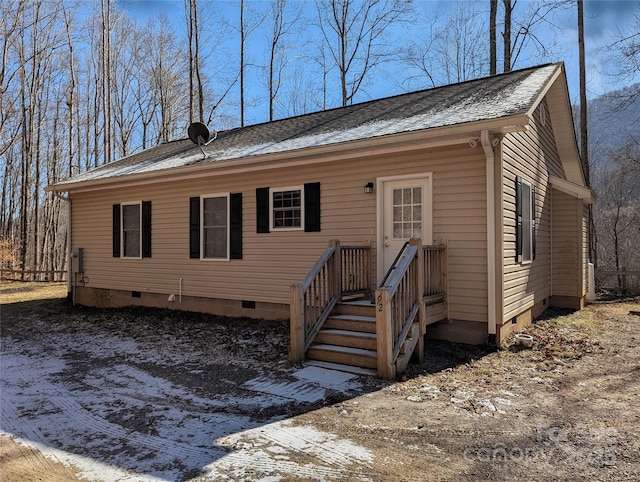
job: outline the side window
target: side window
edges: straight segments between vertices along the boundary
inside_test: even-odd
[[[535,218],[535,188],[532,183],[519,177],[516,180],[516,261],[522,263],[531,263],[535,258],[536,231]]]
[[[190,198],[189,209],[189,256],[193,259],[226,260],[233,259],[242,259],[242,193],[231,193],[199,196]]]
[[[304,200],[302,187],[292,187],[294,188],[271,189],[270,196],[270,226],[272,230],[279,230],[283,229],[294,230],[301,230],[304,225],[304,213],[303,208]]]
[[[201,238],[202,242],[201,251],[203,259],[210,259],[229,260],[229,212],[228,208],[229,202],[228,194],[219,196],[201,197],[202,209],[201,208],[202,216],[201,224],[202,228]]]
[[[122,204],[121,218],[122,236],[122,253],[124,258],[141,258],[141,203],[134,204]]]
[[[302,186],[279,188],[272,188],[266,187],[256,189],[256,233],[268,233],[272,231],[289,230],[303,230],[307,232],[319,232],[321,228],[320,182],[306,183]]]
[[[129,202],[113,205],[113,257],[136,259],[151,257],[151,201]]]

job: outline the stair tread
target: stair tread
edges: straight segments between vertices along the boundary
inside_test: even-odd
[[[376,321],[376,317],[357,315],[345,315],[339,314],[335,315],[331,314],[328,319],[346,320],[353,321],[361,321],[375,323]]]
[[[365,338],[372,339],[376,339],[376,334],[374,333],[365,332],[349,330],[337,329],[329,328],[327,329],[322,329],[319,333],[344,336],[351,337]]]
[[[307,360],[303,363],[308,366],[314,366],[322,368],[331,369],[338,371],[360,375],[377,376],[377,370],[367,368],[324,361],[316,360]]]
[[[348,347],[338,345],[334,345],[318,343],[312,343],[308,350],[314,350],[312,349],[352,354],[374,358],[377,356],[376,351],[358,348]]]
[[[359,306],[369,306],[373,307],[374,305],[369,298],[363,298],[359,299],[356,299],[347,301],[343,301],[338,304],[344,305]]]

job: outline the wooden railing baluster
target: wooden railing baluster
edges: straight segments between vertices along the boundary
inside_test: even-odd
[[[290,363],[296,363],[304,360],[306,351],[324,322],[341,296],[341,289],[340,242],[333,239],[307,276],[301,283],[293,284],[290,290],[290,332],[291,338],[289,354]]]
[[[341,278],[342,296],[362,295],[366,296],[370,295],[371,289],[371,255],[370,257],[371,248],[370,244],[362,246],[342,246],[340,252],[342,258],[341,263]]]

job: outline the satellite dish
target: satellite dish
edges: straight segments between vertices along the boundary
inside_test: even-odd
[[[188,135],[194,144],[201,145],[206,144],[210,137],[210,133],[207,126],[200,122],[193,122],[188,128]]]

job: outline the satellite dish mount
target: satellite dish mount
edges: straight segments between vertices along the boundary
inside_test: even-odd
[[[193,122],[188,128],[188,135],[193,143],[199,146],[207,145],[214,140],[217,136],[217,132],[214,131],[213,137],[208,128],[204,123],[198,122]]]

